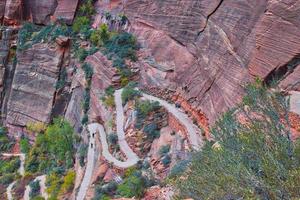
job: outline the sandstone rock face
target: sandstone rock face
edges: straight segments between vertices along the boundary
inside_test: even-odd
[[[82,119],[84,112],[83,114],[82,106],[84,90],[82,86],[79,84],[78,83],[76,79],[74,79],[74,81],[72,84],[74,88],[72,90],[72,95],[68,105],[68,107],[65,114],[65,118],[71,123],[74,128],[74,129],[76,132],[80,132],[81,123],[81,119]]]
[[[8,29],[9,30],[3,30],[1,33],[2,37],[0,41],[0,89],[1,87],[0,91],[2,91],[3,87],[4,77],[6,65],[9,53],[10,41],[9,43],[11,33],[12,31]]]
[[[22,0],[6,0],[5,6],[4,19],[5,24],[15,24],[19,22],[22,18],[23,17],[23,13]]]
[[[147,55],[141,64],[142,74],[141,82],[145,85],[170,89],[183,98],[196,110],[204,112],[212,125],[220,114],[241,101],[243,94],[243,85],[257,76],[266,80],[273,78],[274,74],[281,76],[285,73],[287,68],[295,68],[299,63],[300,47],[299,43],[300,25],[299,1],[295,0],[285,1],[270,1],[264,0],[242,1],[229,0],[223,1],[219,0],[165,1],[154,0],[146,1],[128,0],[124,5],[126,15],[129,19],[131,26],[129,30],[136,34],[142,46],[146,49]],[[291,74],[288,79],[294,79]]]
[[[49,123],[56,89],[56,82],[57,82],[61,64],[64,54],[64,50],[55,43],[51,44],[39,43],[26,50],[17,53],[17,57],[18,63],[16,67],[15,73],[9,100],[8,102],[7,123],[18,126],[25,126],[30,121],[37,121]]]
[[[63,20],[68,24],[72,24],[75,14],[78,3],[78,0],[58,0],[58,5],[55,11],[54,15],[58,20],[59,18]]]
[[[110,112],[106,110],[106,109],[101,102],[101,98],[104,94],[105,89],[110,85],[114,85],[118,83],[120,78],[117,74],[116,68],[112,67],[112,62],[107,59],[101,52],[98,52],[86,58],[86,62],[90,64],[93,69],[93,75],[91,83],[91,90],[90,94],[91,98],[90,103],[90,115],[92,119],[96,119],[100,117],[101,120],[107,121],[110,115]]]
[[[73,21],[78,4],[78,0],[0,0],[0,20],[4,19],[4,24],[9,25],[20,24],[22,20],[30,20],[36,24],[46,25],[51,22],[51,18],[53,15],[56,19],[60,19],[64,20],[67,24],[71,25]]]
[[[4,16],[5,10],[6,0],[0,0],[0,16],[1,22]]]
[[[50,16],[53,15],[54,12],[57,6],[57,0],[31,0],[27,2],[29,4],[30,10],[30,14],[31,12],[33,22],[37,24],[48,24],[50,21]]]

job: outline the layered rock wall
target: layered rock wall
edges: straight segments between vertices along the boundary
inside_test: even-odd
[[[146,64],[141,69],[146,69],[141,80],[144,85],[152,85],[156,87],[162,87],[169,89],[183,97],[196,111],[203,111],[212,125],[221,113],[239,103],[243,94],[243,85],[252,80],[256,76],[266,79],[274,79],[274,74],[283,78],[288,68],[293,68],[297,71],[298,58],[300,54],[299,35],[300,4],[298,0],[282,1],[255,0],[251,1],[220,0],[206,1],[189,1],[185,0],[175,1],[164,1],[154,0],[146,1],[128,0],[124,5],[126,14],[131,24],[130,31],[137,35],[141,43],[150,53],[150,58],[158,64],[173,69],[166,74],[160,72],[153,75],[153,71],[160,70],[156,67]],[[295,81],[291,73],[288,80]]]
[[[42,122],[49,123],[56,89],[56,84],[59,76],[60,68],[64,54],[64,49],[55,43],[54,44],[40,43],[34,45],[26,50],[18,52],[17,57],[18,64],[17,64],[12,85],[10,96],[8,103],[7,123],[18,126],[25,126],[29,122]]]
[[[0,0],[0,19],[4,19],[4,24],[11,25],[20,24],[22,20],[30,20],[34,23],[44,25],[51,23],[51,17],[54,16],[54,19],[59,19],[63,20],[68,24],[72,24],[78,4],[78,0]]]

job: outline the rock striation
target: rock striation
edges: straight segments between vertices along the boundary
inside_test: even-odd
[[[64,49],[55,43],[54,44],[40,43],[34,45],[28,49],[17,53],[17,58],[18,62],[16,67],[9,100],[8,100],[7,123],[18,126],[25,126],[29,121],[34,122],[42,122],[49,123],[56,89],[56,85],[59,75],[60,68],[64,53]]]
[[[73,21],[76,11],[78,4],[78,0],[0,0],[0,20],[4,19],[4,25],[13,25],[20,24],[24,20],[29,20],[36,24],[45,25],[49,24],[53,15],[57,19],[63,19],[67,24],[71,25]]]
[[[296,73],[299,63],[300,47],[299,42],[300,30],[299,20],[300,16],[299,10],[300,4],[298,0],[282,1],[252,0],[254,1],[214,0],[210,1],[204,0],[198,1],[194,0],[166,1],[151,0],[147,1],[128,0],[123,5],[131,25],[129,30],[136,34],[141,44],[148,52],[147,58],[152,63],[146,62],[142,67],[142,84],[169,89],[185,99],[195,110],[204,112],[212,125],[220,114],[240,102],[243,95],[243,85],[252,80],[257,76],[262,78],[266,81],[272,80],[276,77],[285,78],[291,67]],[[293,72],[287,78],[286,82],[295,82]],[[156,66],[163,66],[168,69],[173,69],[166,72]]]

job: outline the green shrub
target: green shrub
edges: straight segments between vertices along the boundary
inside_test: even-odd
[[[59,166],[67,168],[71,167],[73,162],[74,149],[73,142],[74,144],[73,130],[72,126],[66,121],[62,118],[55,118],[52,124],[48,126],[44,134],[38,134],[36,138],[36,142],[29,152],[25,161],[25,167],[26,171],[32,172],[36,172],[40,171],[41,172],[50,171]]]
[[[107,96],[102,99],[105,106],[108,107],[114,107],[115,105],[115,101],[114,96]]]
[[[290,138],[290,134],[288,124],[288,102],[280,93],[267,90],[261,83],[257,82],[246,86],[245,91],[247,95],[241,106],[226,113],[216,123],[211,132],[219,145],[213,145],[212,142],[207,142],[201,150],[195,154],[189,166],[182,176],[177,179],[177,186],[181,193],[182,197],[210,199],[222,199],[226,197],[234,199],[298,199],[300,195],[299,191],[296,186],[299,182],[300,166],[300,150],[299,141],[293,143]],[[245,104],[249,107],[245,113],[248,124],[241,124],[237,119],[235,113],[238,111],[242,112]],[[250,112],[259,114],[259,116],[247,114]]]
[[[145,184],[144,179],[140,174],[137,174],[135,173],[123,180],[125,181],[120,185],[118,185],[117,192],[117,193],[123,197],[131,198],[134,197],[139,198],[143,196],[145,188]]]
[[[106,24],[102,24],[99,28],[100,29],[94,30],[91,34],[90,39],[92,43],[96,46],[102,46],[108,41],[110,37],[110,32],[109,34],[108,28]]]
[[[79,7],[79,14],[82,15],[86,15],[87,17],[91,17],[96,12],[94,7],[93,5],[93,1],[91,0],[87,0],[84,4]]]
[[[0,184],[5,185],[5,186],[8,185],[14,181],[15,177],[15,175],[13,174],[4,174],[4,175],[0,177]]]
[[[57,197],[59,193],[62,183],[62,181],[57,174],[53,173],[49,173],[51,174],[47,175],[46,180],[47,190],[46,188],[48,195],[49,193],[49,199],[57,199]]]
[[[93,73],[93,69],[91,65],[87,63],[85,63],[81,66],[85,74],[85,79],[88,80],[92,78]]]
[[[30,195],[29,193],[30,198],[32,198],[38,196],[40,193],[40,183],[38,180],[36,181],[29,182],[31,183],[29,184],[31,188]]]
[[[152,141],[153,140],[156,138],[158,138],[160,135],[159,129],[157,125],[158,124],[153,123],[149,123],[151,124],[148,124],[144,127],[143,132],[145,132],[147,134],[147,138]]]
[[[22,153],[26,153],[27,154],[30,150],[30,146],[31,148],[28,138],[24,137],[22,139],[21,137],[20,144],[20,148]]]
[[[7,136],[7,132],[5,128],[4,127],[0,127],[0,153],[3,152],[8,152],[12,147],[14,143],[14,141],[13,141]]]
[[[190,162],[189,160],[181,160],[177,162],[173,167],[170,172],[169,176],[170,178],[174,178],[179,176],[182,175],[187,168]]]
[[[88,151],[88,145],[82,144],[81,144],[78,151],[79,151],[79,158],[80,166],[83,167],[85,163],[84,162],[86,156]]]
[[[129,84],[125,87],[123,89],[121,96],[123,104],[125,104],[130,100],[132,100],[139,96],[140,96],[140,92],[134,88],[135,86],[135,84],[131,83]]]
[[[110,133],[108,136],[108,140],[109,144],[114,145],[116,145],[118,141],[118,137],[116,133]]]
[[[137,42],[135,37],[129,33],[125,32],[122,33],[118,34],[112,36],[110,40],[109,39],[105,45],[105,51],[107,54],[111,53],[121,59],[129,59],[133,61],[137,61],[136,52],[138,49],[138,47]],[[119,66],[117,67],[121,67],[123,66]]]
[[[37,31],[37,29],[35,25],[31,23],[25,23],[20,30],[18,36],[18,49],[21,50],[22,50],[28,47],[27,41],[31,38],[33,32]]]
[[[31,199],[32,200],[46,200],[44,198],[40,196],[37,196]]]
[[[56,89],[58,90],[64,88],[65,85],[67,80],[67,72],[65,67],[62,67],[61,71],[59,75],[59,79],[56,84]]]
[[[75,33],[78,33],[83,29],[87,27],[89,27],[90,23],[90,19],[88,17],[84,16],[79,16],[81,17],[77,17],[74,21],[72,28]]]
[[[45,131],[46,127],[47,127],[45,123],[41,122],[28,122],[26,125],[26,129],[32,132],[36,133],[40,133]]]
[[[166,167],[171,163],[171,159],[170,154],[169,156],[168,154],[164,156],[162,160],[161,160],[164,166]]]
[[[160,157],[161,156],[165,156],[170,150],[170,145],[166,145],[162,146],[159,150]]]
[[[17,157],[13,157],[7,160],[0,160],[0,176],[2,176],[6,174],[11,174],[16,173],[20,166],[20,159]]]
[[[145,118],[149,113],[157,110],[161,108],[159,104],[159,102],[155,101],[156,102],[149,101],[151,100],[148,100],[144,101],[136,101],[135,108],[137,112],[138,117],[140,117]]]
[[[77,48],[79,49],[75,51],[75,56],[80,60],[78,61],[83,62],[86,58],[88,55],[88,51],[83,48]]]
[[[64,178],[63,185],[62,183],[61,189],[61,193],[63,194],[72,190],[74,186],[75,177],[76,177],[75,171],[71,170],[69,170]]]
[[[89,119],[87,114],[84,114],[83,119],[82,117],[81,123],[82,125],[86,125],[87,124]]]

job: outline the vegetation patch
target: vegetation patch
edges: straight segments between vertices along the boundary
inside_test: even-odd
[[[211,131],[217,143],[213,142],[207,142],[201,150],[195,154],[183,175],[176,179],[177,186],[180,191],[181,197],[209,199],[222,199],[226,198],[235,199],[298,199],[300,196],[298,186],[300,174],[300,141],[292,142],[290,138],[288,115],[289,102],[279,92],[271,92],[259,81],[245,87],[246,95],[242,105],[224,114]],[[242,123],[237,120],[236,113],[242,113],[247,123]],[[246,105],[247,109],[243,109]]]
[[[28,153],[25,166],[26,171],[32,173],[41,172],[43,173],[50,172],[58,168],[64,171],[69,168],[73,166],[74,143],[76,142],[74,140],[73,129],[68,122],[61,118],[57,118],[53,120],[53,124],[49,125],[45,131],[37,135],[35,144]]]
[[[135,90],[136,84],[132,82],[130,82],[125,88],[124,86],[121,96],[123,104],[126,104],[128,101],[133,100],[140,96],[141,92],[136,89]]]
[[[9,138],[7,134],[7,130],[3,127],[0,127],[0,153],[9,152],[13,146],[15,142],[13,140]]]
[[[1,157],[0,162],[0,185],[4,185],[6,187],[12,182],[19,177],[18,172],[17,172],[20,166],[20,162],[21,164],[19,157],[9,157],[11,158],[3,159]]]

